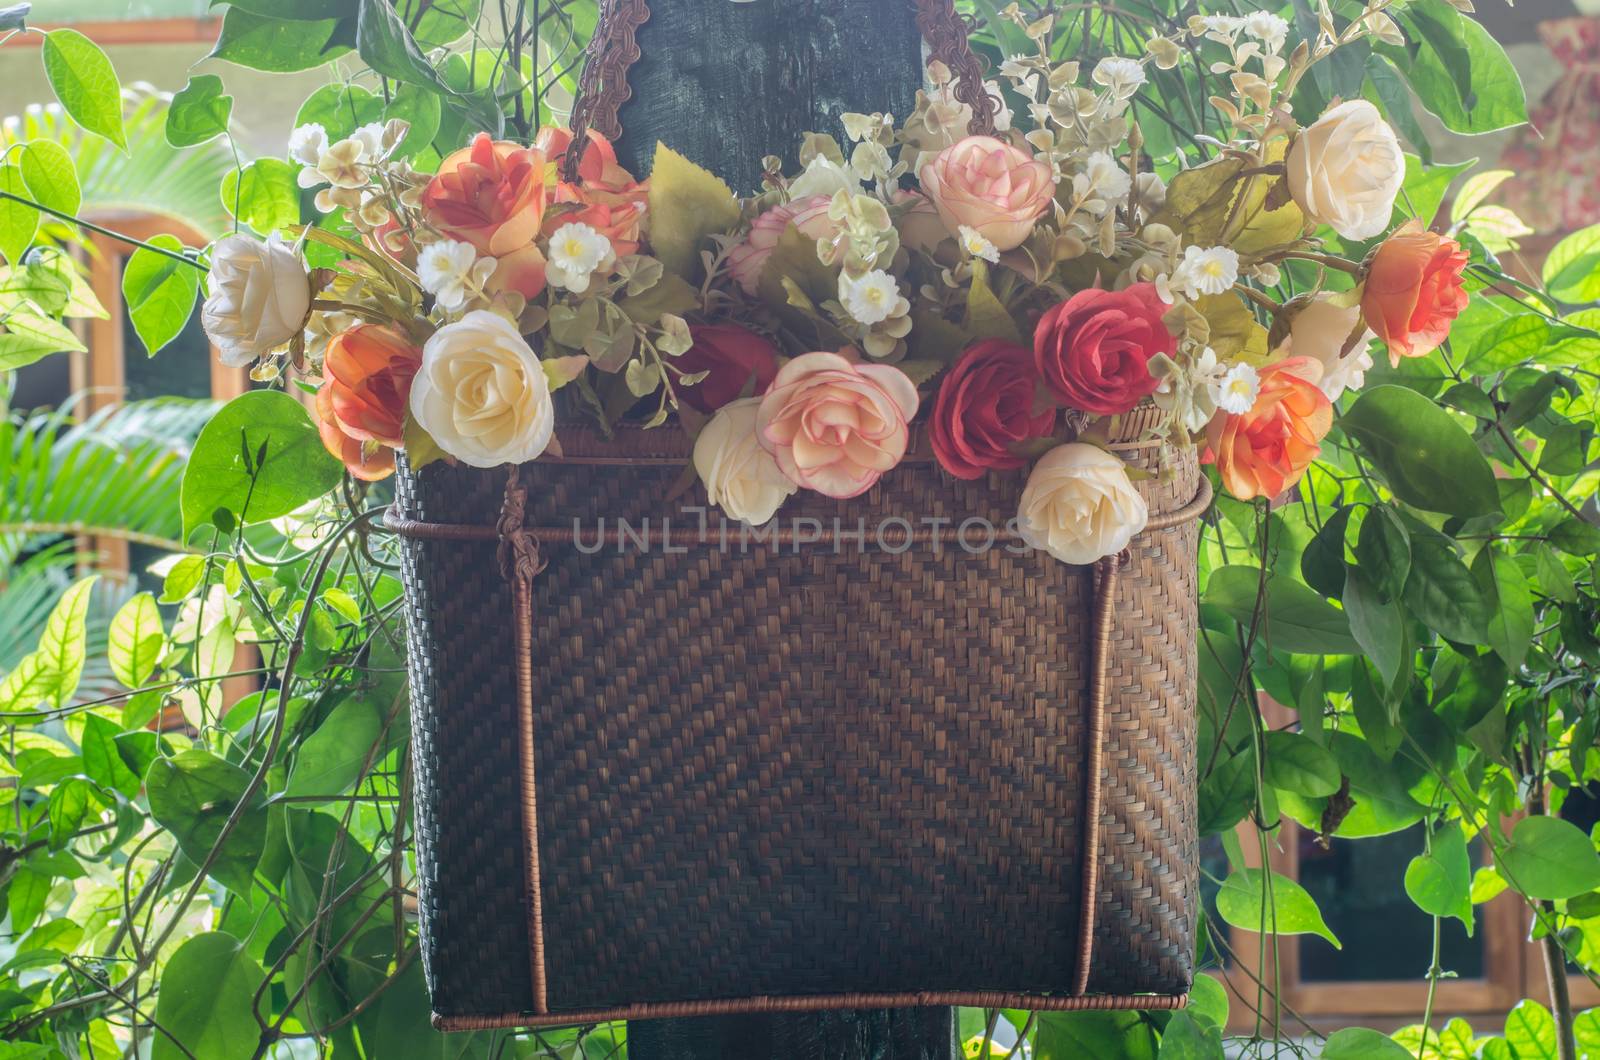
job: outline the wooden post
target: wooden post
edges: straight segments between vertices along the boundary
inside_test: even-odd
[[[792,174],[801,137],[808,131],[830,132],[849,151],[838,116],[845,112],[887,112],[902,120],[910,114],[924,78],[922,42],[911,0],[649,0],[651,17],[637,32],[641,56],[630,72],[631,99],[620,108],[619,160],[636,173],[647,173],[658,140],[717,173],[742,195],[759,190],[763,156],[780,155]],[[949,1060],[956,1056],[954,1009],[925,1008],[730,1016],[632,1022],[628,1031],[629,1056],[636,1060]]]

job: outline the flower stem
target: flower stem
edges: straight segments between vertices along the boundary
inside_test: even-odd
[[[0,200],[14,201],[64,221],[80,226],[128,245],[147,250],[184,263],[206,272],[208,268],[196,259],[175,251],[136,239],[71,214],[45,206],[28,198],[0,190]]]

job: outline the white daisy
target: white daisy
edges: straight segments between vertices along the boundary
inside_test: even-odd
[[[577,293],[587,291],[593,273],[598,269],[609,266],[616,258],[609,240],[591,226],[583,223],[568,223],[559,228],[551,237],[547,279],[550,285]]]
[[[901,299],[900,291],[894,278],[882,269],[870,271],[854,279],[846,273],[842,273],[839,279],[839,297],[849,315],[859,323],[870,326],[882,322],[894,314]]]
[[[492,257],[479,258],[474,247],[464,242],[446,240],[423,246],[418,255],[418,276],[423,288],[434,295],[437,303],[449,312],[460,309],[483,292],[483,286],[495,270],[496,262]]]
[[[1231,414],[1244,414],[1252,408],[1260,392],[1260,381],[1257,371],[1251,366],[1242,362],[1234,365],[1217,381],[1214,400],[1217,407]]]
[[[1226,247],[1201,248],[1192,245],[1185,248],[1184,258],[1174,271],[1170,279],[1172,289],[1180,292],[1191,300],[1204,295],[1217,295],[1228,291],[1238,280],[1239,257],[1235,251]]]
[[[975,258],[979,258],[992,263],[997,263],[999,259],[999,253],[995,244],[981,233],[966,225],[960,225],[959,230],[959,241],[964,251]]]

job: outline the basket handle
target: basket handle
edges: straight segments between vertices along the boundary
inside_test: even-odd
[[[615,141],[621,137],[620,108],[632,95],[627,73],[642,54],[636,38],[638,30],[651,16],[647,0],[601,0],[596,30],[589,44],[571,115],[572,139],[563,164],[563,178],[569,182],[576,181],[580,161],[591,129]],[[954,96],[973,110],[969,130],[973,135],[993,135],[996,104],[984,85],[982,65],[970,46],[967,21],[956,12],[954,0],[915,0],[917,25],[929,49],[929,59],[942,61],[956,76]]]

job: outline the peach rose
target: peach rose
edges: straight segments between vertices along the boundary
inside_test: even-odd
[[[496,258],[498,266],[487,287],[492,291],[511,290],[532,299],[544,289],[545,261],[534,242],[541,230],[550,192],[546,182],[547,159],[544,152],[493,139],[481,132],[468,146],[447,157],[422,193],[422,207],[428,223],[448,238],[472,244],[480,253]]]
[[[1037,219],[1048,209],[1055,191],[1055,181],[1049,166],[1006,142],[988,136],[970,136],[943,150],[919,172],[923,191],[933,201],[948,231],[955,235],[963,224],[987,238],[1000,252],[1017,248],[1027,239]]]
[[[1367,325],[1388,345],[1391,364],[1397,366],[1401,357],[1418,357],[1432,352],[1447,338],[1452,322],[1470,301],[1462,285],[1462,273],[1470,257],[1456,241],[1427,230],[1414,218],[1395,231],[1373,254],[1360,302]]]
[[[1332,425],[1332,405],[1319,387],[1321,364],[1310,357],[1292,357],[1260,369],[1258,398],[1248,412],[1240,414],[1218,414],[1207,428],[1207,448],[1203,462],[1216,463],[1224,486],[1238,500],[1277,496],[1299,481],[1306,468],[1320,454],[1320,442]]]
[[[343,461],[356,477],[370,480],[386,476],[393,467],[392,449],[403,445],[403,428],[411,384],[421,362],[421,352],[396,330],[385,325],[359,324],[331,338],[326,347],[323,370],[324,381],[318,392],[316,404],[322,441],[331,453]]]
[[[885,364],[857,364],[840,353],[817,352],[800,355],[782,368],[760,403],[756,427],[763,446],[773,454],[785,476],[798,485],[837,499],[851,498],[865,492],[902,459],[908,446],[909,424],[920,404],[914,383],[899,369]]]
[[[545,234],[549,235],[560,225],[571,222],[585,223],[608,238],[618,256],[636,253],[640,247],[642,224],[648,202],[648,182],[637,181],[630,172],[619,164],[613,145],[601,134],[590,131],[580,164],[577,183],[560,182],[555,189],[554,202],[580,205],[580,209],[561,212],[546,219]],[[534,147],[560,167],[572,138],[567,130],[555,127],[540,129]]]
[[[730,251],[728,263],[731,276],[747,294],[753,297],[758,295],[762,270],[791,222],[806,237],[818,240],[831,238],[837,233],[838,225],[827,215],[831,201],[826,195],[817,195],[770,208],[756,218],[744,240]]]

